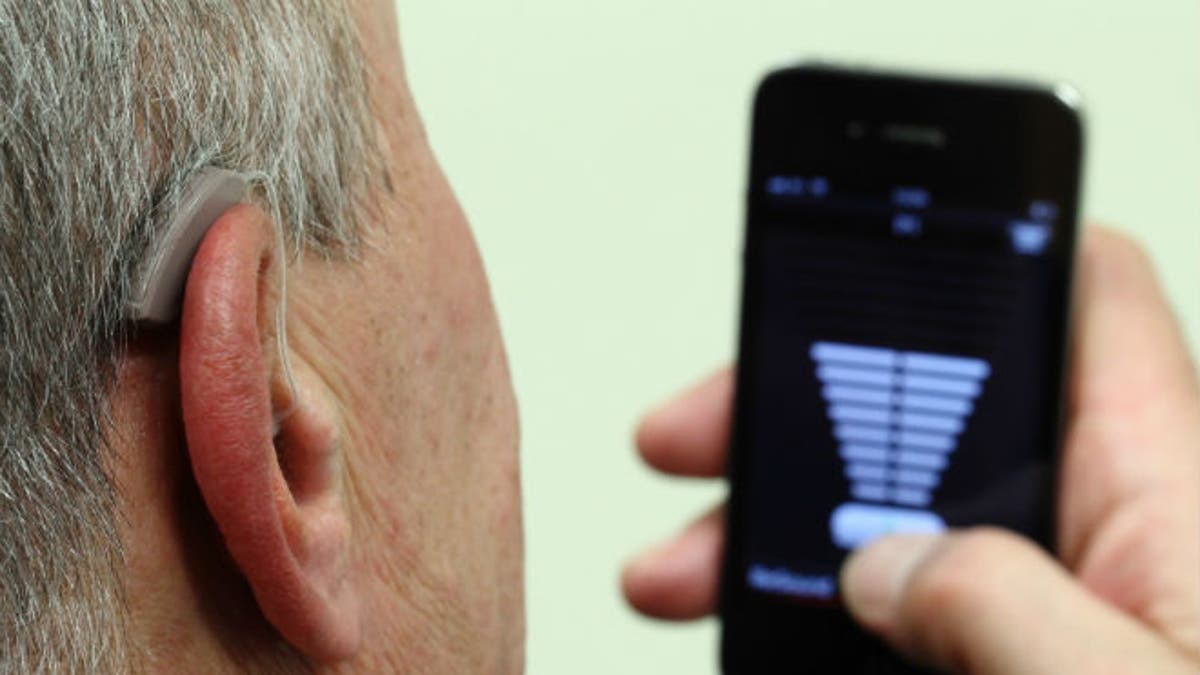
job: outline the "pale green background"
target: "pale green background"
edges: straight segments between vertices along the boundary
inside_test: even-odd
[[[1200,55],[1197,48],[1200,14],[1196,0],[970,2],[965,0],[816,1],[642,0],[398,0],[411,80],[434,144],[479,236],[509,345],[523,415],[528,557],[529,671],[535,675],[715,673],[715,622],[674,628],[637,619],[618,597],[618,564],[636,548],[670,531],[721,495],[720,487],[664,480],[644,471],[633,455],[629,434],[640,412],[680,386],[730,359],[734,349],[749,99],[757,77],[771,66],[799,58],[1067,80],[1083,91],[1091,129],[1085,210],[1090,217],[1123,226],[1147,242],[1196,346],[1200,331],[1197,292],[1200,287]]]

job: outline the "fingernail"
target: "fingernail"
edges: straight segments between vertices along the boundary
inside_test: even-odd
[[[940,540],[938,536],[920,535],[887,537],[860,549],[850,556],[842,568],[841,585],[844,600],[851,613],[861,622],[868,626],[884,626],[896,611],[908,579],[918,564],[925,559]]]

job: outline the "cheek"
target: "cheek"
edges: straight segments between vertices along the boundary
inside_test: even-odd
[[[366,444],[390,467],[394,505],[402,511],[423,567],[438,570],[434,586],[443,589],[470,616],[466,623],[486,635],[480,644],[520,644],[523,632],[518,621],[523,609],[523,542],[518,448],[519,426],[507,360],[482,261],[465,219],[446,189],[440,201],[427,198],[423,207],[413,206],[410,226],[397,226],[370,247],[362,285],[368,311],[357,321],[363,331],[351,356],[371,399],[354,411],[368,428]]]
[[[446,359],[449,390],[461,393],[457,418],[448,422],[456,428],[446,433],[467,432],[460,440],[461,448],[469,448],[463,459],[463,512],[473,513],[478,545],[487,551],[476,551],[480,558],[491,560],[478,570],[482,580],[491,577],[480,590],[483,596],[491,595],[492,620],[507,633],[502,641],[520,643],[523,639],[523,629],[513,617],[523,616],[523,529],[519,451],[520,430],[518,412],[507,358],[481,257],[465,220],[457,218],[440,230],[432,243],[435,259],[451,261],[433,271],[445,293],[435,311],[444,311],[443,340],[427,344],[426,357]]]

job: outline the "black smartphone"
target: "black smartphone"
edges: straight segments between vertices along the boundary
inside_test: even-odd
[[[1051,549],[1071,284],[1076,243],[1084,132],[1072,90],[999,82],[976,82],[805,66],[773,72],[759,86],[754,111],[739,362],[730,465],[731,492],[721,597],[723,670],[727,673],[918,673],[855,626],[840,604],[837,575],[847,553],[881,535],[987,524],[1009,528]]]

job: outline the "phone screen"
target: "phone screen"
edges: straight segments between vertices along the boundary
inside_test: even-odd
[[[755,607],[768,608],[773,621],[791,611],[800,622],[838,604],[837,572],[849,551],[889,532],[931,532],[983,523],[1005,527],[1050,546],[1069,284],[1074,245],[1081,139],[1074,111],[1047,91],[803,70],[779,73],[765,82],[757,100],[749,201],[741,348],[733,454],[733,489],[723,611],[726,621],[755,622]]]

